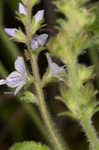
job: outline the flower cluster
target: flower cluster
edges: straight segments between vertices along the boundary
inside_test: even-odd
[[[47,40],[48,36],[48,34],[47,34],[43,33],[45,34],[35,35],[32,41],[30,47],[31,45],[31,49],[35,50],[36,49],[40,46],[44,46]],[[7,34],[12,37],[15,38],[17,37],[18,29],[14,28],[6,28],[4,29]],[[35,23],[37,24],[38,23],[43,19],[44,15],[44,10],[40,10],[35,14],[34,18],[35,16]],[[25,7],[22,3],[19,3],[19,9],[18,10],[19,14],[21,14],[25,16],[27,16],[27,11]]]
[[[16,71],[14,71],[8,75],[9,76],[5,79],[1,79],[0,81],[0,85],[4,85],[4,84],[8,86],[8,87],[15,88],[16,88],[16,89],[13,94],[15,95],[19,93],[19,92],[28,81],[28,77],[25,66],[23,56],[22,58],[21,56],[17,58],[15,62],[15,67]],[[61,79],[59,73],[61,72],[65,72],[64,66],[62,67],[59,66],[52,61],[51,57],[47,54],[47,57],[50,70],[50,74],[48,75]],[[37,34],[33,35],[33,40],[31,42],[30,46],[32,50],[34,50],[38,48],[40,47],[38,46],[44,46],[44,44],[45,44],[48,37],[48,34],[44,34],[46,33],[38,35]],[[19,30],[15,28],[5,28],[5,32],[10,36],[14,38],[18,37],[17,36],[17,32],[19,32]],[[39,21],[43,19],[44,14],[44,10],[41,10],[37,12],[35,16],[35,20],[36,24],[40,22]],[[19,14],[21,14],[25,16],[27,16],[27,10],[23,4],[21,3],[19,3],[19,7],[18,10]]]

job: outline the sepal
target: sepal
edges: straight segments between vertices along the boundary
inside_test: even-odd
[[[26,26],[27,22],[27,16],[25,15],[20,14],[17,12],[16,11],[17,17],[16,18],[23,23],[24,26]]]
[[[35,17],[36,16],[33,16],[32,21],[32,34],[35,34],[37,30],[40,30],[38,29],[42,28],[46,26],[46,24],[42,24],[44,21],[44,19],[41,20],[37,23],[36,24]]]
[[[16,35],[15,37],[11,37],[11,39],[17,42],[20,42],[25,43],[26,39],[25,34],[20,30],[22,29],[19,29],[15,31]]]
[[[27,103],[31,103],[38,104],[38,99],[36,95],[28,91],[25,91],[23,96],[21,96],[20,100],[23,102]]]

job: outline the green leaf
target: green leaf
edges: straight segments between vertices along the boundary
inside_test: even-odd
[[[13,146],[12,147],[10,150],[50,150],[48,147],[39,143],[33,142],[21,142],[23,143],[18,143]]]

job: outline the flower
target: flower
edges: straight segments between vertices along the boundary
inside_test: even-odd
[[[18,11],[20,14],[27,15],[27,11],[23,4],[21,3],[19,3],[19,7]]]
[[[15,28],[5,28],[4,30],[9,36],[16,37],[16,33],[17,29]]]
[[[5,83],[8,87],[15,88],[17,89],[14,91],[14,95],[18,94],[19,92],[22,88],[28,81],[28,78],[25,66],[23,57],[19,56],[16,60],[15,63],[15,67],[16,71],[14,71],[11,73],[9,75],[5,80],[3,79],[0,80],[0,85],[4,85]]]
[[[44,34],[46,33],[42,34],[38,35],[40,36],[36,35],[35,34],[33,41],[32,39],[31,45],[30,45],[33,50],[37,49],[39,46],[44,46],[44,44],[45,44],[48,37],[48,34]]]
[[[16,35],[17,29],[15,28],[5,28],[4,30],[9,36],[16,37]],[[21,3],[19,3],[19,6],[18,11],[20,14],[27,15],[27,11],[23,4]]]
[[[44,15],[44,10],[40,10],[36,13],[35,18],[36,23],[37,23],[43,19]]]
[[[54,63],[48,53],[46,54],[48,62],[48,63],[50,70],[50,75],[54,77],[56,77],[60,79],[61,79],[59,75],[59,73],[64,72],[65,72],[65,70],[64,66],[61,67],[59,66],[55,63]]]

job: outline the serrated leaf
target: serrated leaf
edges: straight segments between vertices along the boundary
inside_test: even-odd
[[[23,143],[18,143],[13,146],[11,146],[13,147],[9,149],[11,150],[50,150],[48,147],[39,143],[33,142],[21,142]]]

